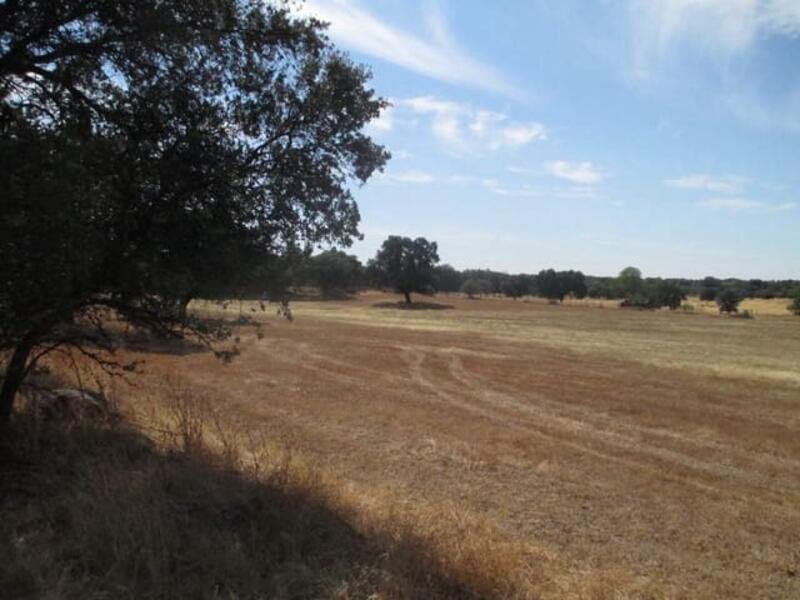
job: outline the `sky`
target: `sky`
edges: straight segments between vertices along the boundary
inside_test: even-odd
[[[363,261],[371,257],[390,233],[438,241],[441,260],[458,268],[488,268],[511,272],[536,272],[542,268],[577,269],[593,275],[612,275],[632,264],[647,276],[686,277],[800,278],[800,0],[384,0],[307,0],[300,10],[330,23],[328,36],[355,61],[371,67],[373,88],[392,105],[367,129],[393,156],[383,173],[353,191],[361,211],[363,239],[351,248]]]

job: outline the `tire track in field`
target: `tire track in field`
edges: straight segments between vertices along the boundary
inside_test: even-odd
[[[503,429],[512,429],[519,432],[534,436],[563,447],[567,447],[581,454],[587,454],[603,461],[614,462],[637,470],[649,472],[657,477],[693,487],[702,492],[718,497],[724,495],[724,490],[704,482],[677,477],[654,467],[649,463],[634,460],[603,452],[580,443],[550,433],[543,428],[522,424],[502,418],[498,413],[497,406],[478,400],[482,404],[487,404],[491,409],[486,409],[467,401],[462,400],[455,394],[445,391],[425,376],[423,366],[427,356],[423,351],[404,350],[409,367],[409,372],[413,382],[444,401],[469,413],[478,416]]]
[[[605,461],[615,462],[636,470],[645,472],[681,485],[688,485],[716,497],[731,496],[731,490],[708,483],[708,474],[719,480],[726,481],[710,465],[697,461],[701,466],[686,464],[686,459],[695,460],[678,453],[667,451],[669,457],[654,455],[654,457],[671,464],[679,464],[693,474],[689,476],[678,476],[650,461],[620,456],[556,434],[544,427],[530,423],[524,424],[502,417],[497,403],[480,397],[480,389],[476,389],[475,382],[462,381],[483,407],[462,399],[460,395],[447,391],[426,376],[423,366],[428,356],[424,350],[406,347],[404,351],[412,381],[448,403],[501,427],[533,435],[554,443]],[[800,511],[784,505],[781,501],[786,498],[777,497],[769,490],[755,488],[760,494],[761,500],[778,510],[799,516]],[[607,445],[623,452],[642,456],[641,448],[624,439],[622,444],[613,440],[614,434],[606,434]],[[567,425],[555,426],[565,434],[573,435],[576,430],[589,431],[585,423],[561,417]],[[558,415],[553,415],[551,411],[533,409],[529,406],[522,405],[525,412],[550,419],[552,424],[558,423]],[[594,429],[599,438],[604,433]],[[747,500],[745,496],[737,495],[740,500]]]
[[[642,443],[640,439],[624,435],[624,431],[634,430],[644,435],[671,440],[704,450],[713,450],[725,455],[735,455],[746,462],[757,463],[765,467],[782,467],[800,473],[800,461],[784,457],[778,457],[755,450],[742,450],[732,445],[712,440],[701,440],[696,437],[661,428],[648,427],[627,421],[623,422],[601,410],[594,409],[584,404],[578,405],[551,399],[539,393],[514,389],[507,391],[498,391],[498,384],[466,370],[460,358],[456,353],[451,353],[449,364],[451,375],[472,390],[490,398],[495,397],[512,408],[529,413],[533,410],[531,404],[518,399],[530,400],[539,405],[545,405],[550,409],[554,417],[569,424],[570,428],[583,429],[589,426],[590,431],[600,435],[611,435],[610,430],[616,430],[613,435],[633,444]],[[726,469],[732,469],[751,476],[753,473],[725,463],[717,463]],[[800,491],[800,480],[791,480],[782,483]],[[591,426],[591,419],[601,422],[604,429]],[[574,417],[562,415],[570,410],[578,415]]]
[[[613,418],[588,408],[584,411],[589,416],[605,422],[606,428],[601,430],[587,419],[577,419],[556,413],[564,408],[561,403],[551,400],[540,394],[525,393],[527,398],[533,400],[534,404],[520,401],[516,396],[497,390],[494,383],[490,385],[481,377],[466,371],[458,355],[450,350],[443,350],[444,354],[449,354],[448,361],[449,370],[454,379],[464,385],[466,390],[498,408],[547,419],[557,428],[567,433],[591,435],[600,443],[616,448],[624,452],[648,455],[668,463],[678,464],[688,470],[707,474],[722,480],[734,480],[745,485],[770,504],[794,514],[800,513],[783,505],[784,496],[774,491],[767,485],[776,483],[784,486],[783,493],[791,489],[798,491],[798,481],[774,477],[757,479],[753,477],[756,472],[723,463],[706,461],[678,451],[651,445],[643,445],[644,441],[613,430],[622,427]],[[659,430],[633,425],[640,433],[661,434]],[[684,442],[689,440],[678,434],[670,432],[674,438]],[[731,447],[718,445],[717,449],[732,451]],[[703,441],[691,440],[702,447]],[[775,467],[775,462],[768,462],[768,466]],[[763,464],[765,458],[760,457]]]

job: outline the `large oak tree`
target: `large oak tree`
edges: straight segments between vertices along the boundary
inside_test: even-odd
[[[411,293],[428,293],[434,291],[435,275],[434,269],[439,260],[437,243],[421,237],[415,239],[392,235],[385,240],[368,267],[377,277],[379,283],[393,288],[404,296],[406,304],[411,304]]]
[[[358,233],[359,213],[349,188],[367,180],[389,157],[362,129],[386,104],[368,87],[369,73],[337,51],[326,38],[323,23],[294,16],[288,5],[247,0],[8,0],[0,6],[0,350],[8,355],[0,397],[0,422],[8,421],[21,382],[38,357],[69,346],[100,359],[113,344],[103,325],[109,314],[166,335],[203,334],[182,312],[188,299],[209,289],[230,286],[253,266],[290,249],[321,242],[347,245]]]

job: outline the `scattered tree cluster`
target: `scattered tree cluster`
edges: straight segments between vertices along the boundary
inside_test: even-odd
[[[634,267],[627,267],[621,271],[616,280],[610,286],[618,296],[622,298],[621,306],[648,309],[655,309],[666,307],[672,310],[679,308],[687,296],[683,289],[676,282],[669,280],[646,280],[642,278],[641,271]]]

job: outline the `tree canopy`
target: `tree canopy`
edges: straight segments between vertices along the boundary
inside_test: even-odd
[[[255,272],[244,267],[318,241],[348,245],[358,234],[359,213],[349,187],[367,180],[388,159],[388,153],[363,133],[364,126],[387,104],[368,87],[369,71],[354,64],[329,43],[318,20],[296,18],[286,6],[252,0],[56,0],[6,1],[0,8],[0,228],[0,349],[13,349],[0,394],[0,420],[7,420],[21,379],[43,352],[66,348],[109,348],[113,342],[102,328],[101,312],[110,311],[133,324],[173,335],[197,332],[176,307],[209,287],[233,286],[238,273]]]
[[[337,250],[329,250],[311,257],[304,268],[303,279],[308,283],[318,288],[323,296],[328,296],[351,292],[362,285],[363,277],[363,266],[356,256]]]
[[[368,267],[376,274],[380,283],[393,288],[403,295],[407,304],[411,304],[411,293],[429,293],[434,291],[435,275],[434,268],[439,261],[437,244],[422,237],[414,239],[398,236],[389,236],[383,243]]]
[[[716,299],[720,313],[725,313],[732,314],[738,312],[738,308],[742,298],[736,290],[730,288],[726,288],[719,293]]]

